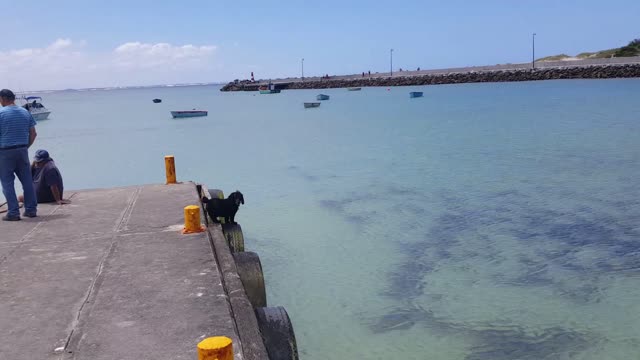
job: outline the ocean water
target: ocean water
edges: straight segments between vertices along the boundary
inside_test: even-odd
[[[582,359],[632,359],[640,352],[640,80],[587,80],[392,88],[367,88],[355,93],[343,89],[321,90],[332,98],[317,109],[303,109],[302,101],[315,101],[317,90],[285,91],[277,95],[220,92],[213,86],[53,93],[43,94],[44,102],[53,112],[50,120],[38,123],[39,138],[33,149],[46,148],[61,168],[67,190],[164,182],[163,155],[175,154],[179,179],[199,181],[226,192],[241,190],[247,201],[236,217],[243,227],[247,248],[260,254],[266,278],[269,305],[284,305],[292,318],[302,359],[429,359],[433,360]],[[209,117],[171,120],[169,109],[209,109]],[[425,98],[409,99],[408,92],[424,90]],[[157,97],[164,99],[160,105],[150,101]]]

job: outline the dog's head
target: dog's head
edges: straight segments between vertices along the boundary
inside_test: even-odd
[[[231,199],[233,200],[235,205],[238,206],[241,204],[244,204],[244,198],[242,193],[236,190],[236,191],[232,193],[229,195],[229,199]]]
[[[207,204],[209,201],[209,199],[205,196],[203,196],[201,200],[201,201],[203,204]]]

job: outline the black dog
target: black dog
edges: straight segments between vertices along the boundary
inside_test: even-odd
[[[215,198],[209,199],[205,197],[202,198],[202,202],[206,205],[206,211],[214,223],[219,223],[217,218],[221,217],[225,219],[225,223],[230,223],[237,224],[234,220],[236,214],[239,208],[240,204],[244,204],[244,198],[241,192],[235,191],[229,195],[227,199],[221,199]]]

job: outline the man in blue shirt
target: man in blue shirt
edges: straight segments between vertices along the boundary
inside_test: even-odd
[[[1,219],[7,221],[20,221],[19,203],[15,192],[14,183],[15,175],[20,181],[24,190],[25,208],[24,217],[36,217],[37,209],[37,202],[33,184],[28,153],[28,149],[33,143],[37,135],[35,128],[35,121],[29,112],[23,108],[15,105],[15,94],[10,90],[3,88],[0,92],[0,103],[3,107],[0,111],[0,181],[4,195],[8,205],[8,214]]]

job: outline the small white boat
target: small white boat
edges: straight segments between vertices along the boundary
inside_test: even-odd
[[[319,101],[329,100],[331,96],[323,94],[318,94],[320,95],[317,95],[316,99]]]
[[[191,110],[189,111],[171,111],[171,114],[173,118],[180,118],[197,117],[208,116],[208,111],[200,110]]]
[[[304,105],[305,108],[315,108],[319,107],[321,103],[319,102],[305,102]]]
[[[34,120],[38,121],[47,119],[51,111],[46,108],[42,103],[42,98],[35,96],[29,96],[20,98],[24,104],[23,103],[22,107],[28,110],[31,114]]]
[[[361,87],[351,87],[346,89],[349,91],[360,91],[361,89]]]

